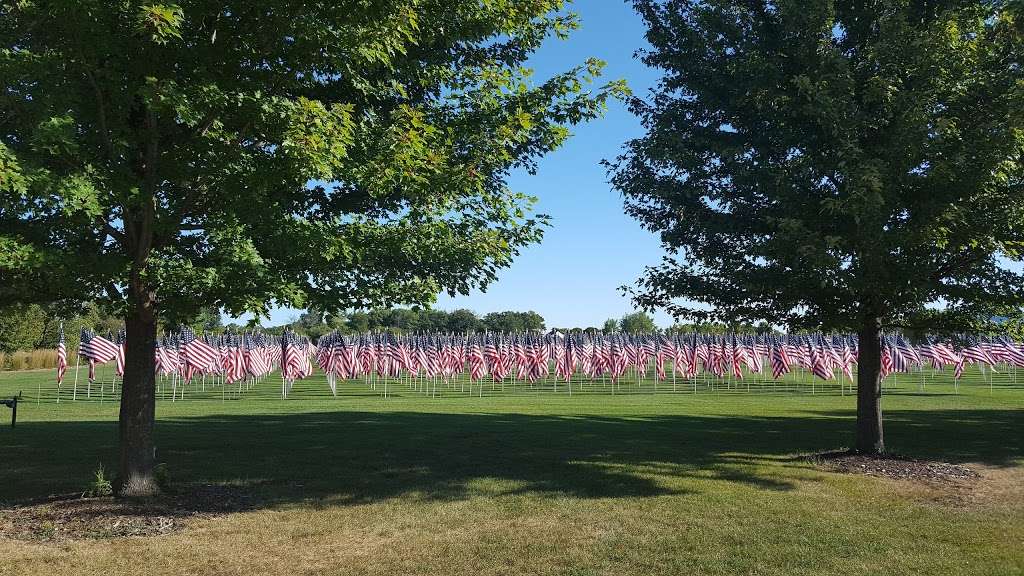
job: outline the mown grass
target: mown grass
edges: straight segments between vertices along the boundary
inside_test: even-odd
[[[779,384],[746,380],[727,385],[667,383],[625,381],[615,392],[603,383],[574,388],[571,398],[564,385],[513,386],[439,386],[437,398],[392,381],[385,399],[382,383],[346,382],[334,398],[321,375],[298,383],[287,400],[280,399],[280,381],[273,377],[248,391],[197,382],[173,403],[164,389],[158,404],[157,454],[178,484],[227,483],[250,486],[260,497],[257,510],[202,521],[169,537],[45,544],[0,539],[0,573],[93,574],[255,574],[1024,574],[1024,377],[1002,372],[991,382],[972,371],[958,387],[936,374],[903,375],[885,389],[886,435],[890,449],[907,455],[971,464],[985,475],[972,492],[953,497],[945,490],[890,480],[822,472],[793,455],[850,445],[855,399],[834,384],[824,387],[798,376]],[[0,374],[0,397],[24,391],[17,429],[0,428],[0,501],[11,502],[80,490],[100,461],[115,469],[117,404],[111,400],[109,371],[100,371],[105,396],[85,395],[82,370],[77,401],[71,402],[66,381],[57,405],[51,371]]]

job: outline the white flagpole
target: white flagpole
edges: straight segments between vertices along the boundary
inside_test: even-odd
[[[76,353],[76,365],[74,386],[73,393],[73,401],[77,400],[77,385],[79,369],[80,359],[80,354]]]

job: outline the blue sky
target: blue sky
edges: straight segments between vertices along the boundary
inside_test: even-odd
[[[618,102],[613,102],[604,118],[575,128],[573,136],[564,147],[542,159],[537,175],[517,174],[509,181],[513,189],[539,197],[537,212],[552,215],[552,225],[541,244],[530,247],[485,292],[452,298],[442,295],[436,306],[445,309],[464,307],[483,313],[502,310],[533,310],[543,315],[549,326],[599,326],[608,317],[619,317],[634,310],[627,299],[620,294],[618,286],[636,281],[645,265],[659,262],[662,251],[655,235],[641,229],[637,222],[624,214],[621,195],[611,189],[601,160],[615,158],[625,141],[641,134],[640,123]],[[538,78],[546,78],[596,56],[607,63],[603,79],[626,79],[634,93],[643,94],[657,80],[657,74],[632,57],[635,51],[645,43],[643,22],[627,3],[615,0],[591,1],[577,1],[572,8],[581,15],[582,27],[565,41],[550,39],[531,61]],[[668,315],[660,314],[657,319],[660,325],[672,324]]]
[[[637,222],[623,214],[622,197],[607,184],[607,174],[598,162],[616,157],[625,141],[642,133],[639,123],[620,102],[613,102],[604,118],[578,127],[564,147],[542,159],[537,175],[516,174],[509,180],[512,189],[539,197],[537,211],[551,215],[553,221],[542,243],[529,248],[485,291],[453,298],[441,294],[435,307],[442,309],[469,308],[481,314],[505,310],[533,310],[545,317],[548,326],[570,327],[600,326],[605,319],[634,311],[617,287],[635,282],[645,265],[657,263],[663,253],[655,236],[641,229]],[[550,39],[530,62],[539,81],[582,63],[590,56],[607,61],[603,79],[626,79],[633,91],[643,95],[656,80],[658,75],[633,58],[633,53],[644,44],[644,26],[639,16],[622,0],[579,0],[571,8],[581,15],[582,27],[564,41]],[[299,313],[293,309],[278,309],[273,312],[269,324],[283,324]],[[666,314],[655,314],[657,323],[665,327],[672,322]]]

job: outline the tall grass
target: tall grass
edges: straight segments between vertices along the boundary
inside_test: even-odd
[[[12,371],[56,368],[57,364],[57,355],[56,350],[50,349],[37,349],[29,351],[19,351],[11,353],[6,353],[0,352],[0,370],[5,371]],[[69,350],[68,359],[69,364],[73,365],[75,361],[75,353]]]

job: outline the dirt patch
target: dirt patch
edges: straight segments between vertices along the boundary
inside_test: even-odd
[[[963,482],[981,478],[980,474],[966,466],[942,462],[921,460],[895,455],[870,455],[856,454],[845,451],[836,451],[827,453],[805,456],[804,459],[813,463],[822,469],[834,472],[863,474],[902,480],[908,480],[934,484],[939,483],[963,484]]]
[[[124,501],[109,497],[99,498],[81,498],[73,496],[54,497],[46,501],[0,509],[0,537],[37,541],[61,541],[89,538],[106,538],[161,535],[179,531],[196,519],[207,518],[250,509],[254,506],[255,498],[250,488],[219,485],[200,485],[175,494],[169,494],[150,499]]]
[[[923,503],[949,508],[965,508],[984,504],[991,499],[980,497],[997,478],[987,467],[973,468],[962,465],[936,461],[921,460],[893,454],[878,456],[853,454],[848,451],[836,451],[826,453],[800,456],[800,460],[809,461],[820,469],[837,473],[860,474],[899,481],[900,493]],[[985,472],[984,476],[979,472],[982,468]]]

